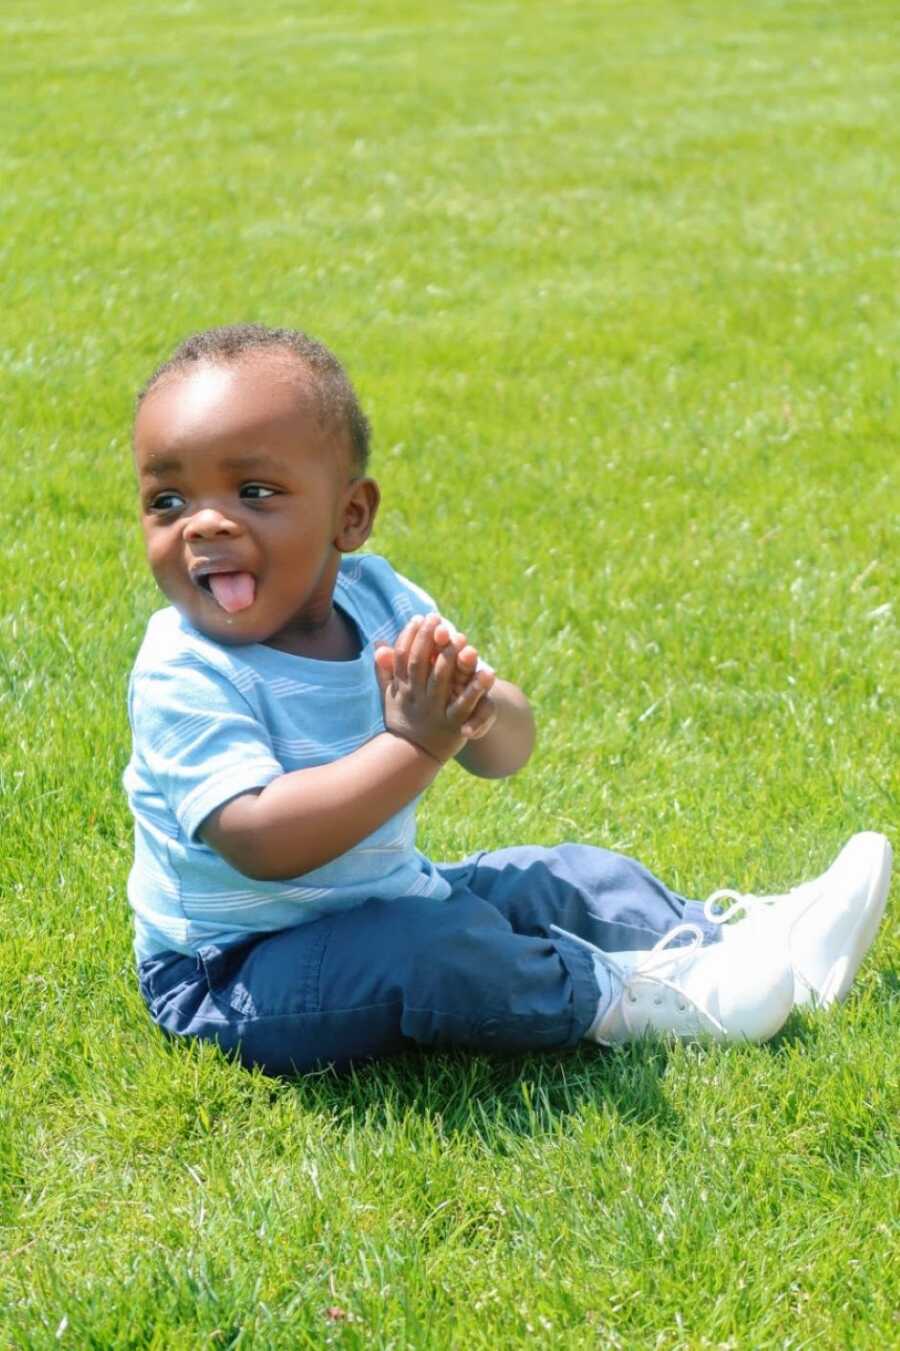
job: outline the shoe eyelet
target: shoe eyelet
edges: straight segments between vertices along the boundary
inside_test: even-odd
[[[687,1010],[687,1004],[679,1000],[676,1005],[677,1011],[683,1012]]]
[[[628,1002],[633,1004],[638,1002],[638,996],[632,992],[629,992],[627,996]]]
[[[654,998],[653,1002],[655,1006],[662,1006],[664,1002],[663,997],[658,995]]]

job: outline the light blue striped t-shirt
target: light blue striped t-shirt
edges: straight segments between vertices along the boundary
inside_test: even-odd
[[[337,908],[350,908],[370,898],[390,899],[413,895],[446,897],[450,886],[415,846],[415,801],[351,850],[319,869],[288,881],[249,880],[204,843],[198,832],[210,813],[238,794],[265,786],[283,773],[329,762],[348,754],[384,730],[381,698],[374,672],[374,643],[394,640],[411,615],[435,609],[429,597],[399,575],[379,556],[358,555],[342,560],[334,601],[356,622],[364,647],[352,661],[330,662],[299,657],[259,644],[225,647],[205,638],[171,607],[151,618],[129,682],[129,709],[134,749],[123,779],[135,822],[135,856],[127,890],[135,921],[135,949],[139,961],[167,949],[190,954],[211,943],[225,947],[256,933],[275,931],[309,921]]]

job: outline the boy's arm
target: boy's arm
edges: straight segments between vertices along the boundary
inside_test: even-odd
[[[411,625],[402,672],[398,673],[382,653],[376,654],[376,669],[384,700],[385,731],[347,756],[324,765],[284,773],[260,790],[242,793],[213,811],[200,827],[203,840],[242,873],[257,880],[282,880],[309,873],[353,848],[422,792],[464,744],[463,728],[483,695],[477,686],[450,701],[457,654],[451,648],[435,654],[435,619]]]
[[[444,763],[420,746],[385,731],[349,755],[328,764],[285,773],[260,791],[245,793],[224,804],[209,816],[200,830],[204,841],[244,875],[257,880],[289,879],[313,871],[354,847],[430,785]]]
[[[529,702],[523,692],[511,682],[497,679],[491,668],[479,663],[478,651],[444,619],[433,613],[424,622],[414,618],[398,639],[395,646],[382,654],[386,665],[402,676],[407,668],[409,646],[414,640],[412,636],[418,621],[433,626],[433,654],[446,653],[455,666],[450,684],[450,712],[454,710],[458,699],[472,700],[472,711],[462,727],[466,742],[454,757],[467,771],[484,778],[508,777],[522,768],[531,755],[535,738],[534,720]]]
[[[496,679],[490,691],[482,696],[473,713],[471,723],[484,719],[485,730],[481,732],[477,726],[455,758],[469,773],[486,778],[501,778],[514,774],[526,764],[533,750],[535,738],[535,724],[529,701],[521,690],[511,682]]]

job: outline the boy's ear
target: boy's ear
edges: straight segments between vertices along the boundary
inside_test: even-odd
[[[380,491],[376,482],[370,478],[358,478],[348,485],[344,501],[340,526],[335,542],[336,548],[343,553],[353,552],[361,547],[370,535],[380,500]]]

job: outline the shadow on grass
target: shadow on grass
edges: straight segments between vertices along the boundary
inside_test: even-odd
[[[491,1057],[464,1051],[425,1052],[413,1049],[392,1059],[361,1064],[341,1073],[328,1066],[295,1078],[269,1078],[260,1071],[247,1071],[233,1056],[226,1077],[232,1091],[243,1083],[250,1094],[262,1094],[274,1103],[288,1095],[303,1112],[323,1115],[338,1133],[370,1128],[388,1131],[431,1124],[441,1135],[470,1137],[502,1151],[504,1138],[543,1138],[573,1133],[585,1119],[602,1114],[608,1124],[645,1128],[674,1141],[682,1136],[683,1120],[670,1084],[688,1074],[704,1079],[719,1074],[723,1061],[747,1056],[772,1062],[817,1052],[831,1016],[794,1012],[776,1038],[761,1046],[678,1045],[650,1039],[612,1050],[584,1046],[565,1052]],[[224,1065],[214,1046],[169,1042],[165,1051],[179,1058],[195,1058],[218,1076]],[[896,976],[881,979],[888,989],[896,985]]]
[[[439,1120],[444,1133],[475,1135],[497,1147],[498,1136],[537,1137],[567,1132],[586,1107],[614,1115],[623,1125],[646,1126],[675,1139],[681,1132],[681,1117],[665,1089],[665,1077],[674,1056],[684,1054],[662,1041],[651,1039],[610,1051],[585,1047],[566,1053],[490,1058],[462,1051],[439,1053],[412,1052],[392,1060],[360,1066],[342,1075],[329,1068],[294,1080],[283,1080],[273,1092],[292,1092],[305,1110],[326,1112],[339,1124],[393,1126],[407,1116]],[[817,1019],[794,1012],[775,1039],[753,1048],[710,1046],[694,1048],[701,1058],[709,1057],[711,1067],[721,1057],[745,1053],[775,1057],[815,1048],[822,1038]]]
[[[552,1056],[546,1054],[492,1059],[460,1051],[437,1054],[414,1052],[391,1061],[358,1067],[343,1075],[327,1070],[282,1083],[274,1092],[292,1091],[305,1109],[326,1112],[339,1124],[395,1127],[403,1118],[433,1119],[445,1134],[476,1136],[496,1147],[504,1135],[538,1137],[568,1132],[587,1104],[594,1111],[598,1105],[624,1122],[650,1125],[666,1131],[677,1131],[678,1118],[662,1090],[662,1081],[670,1053],[662,1043],[648,1043],[607,1052],[586,1049]]]

